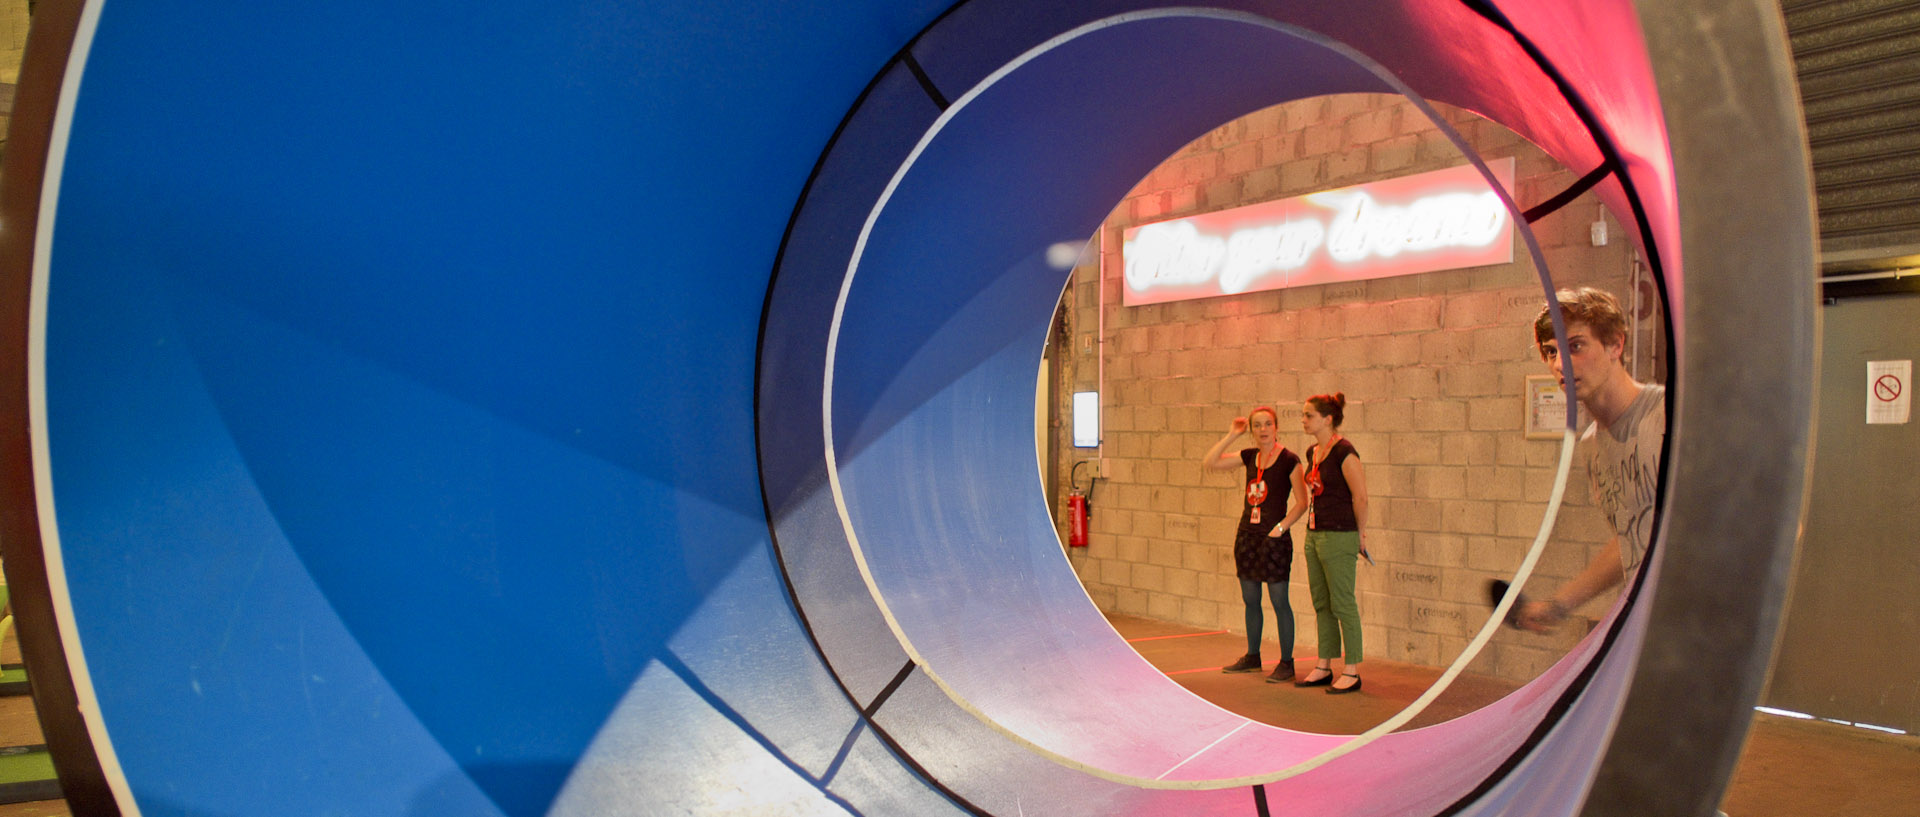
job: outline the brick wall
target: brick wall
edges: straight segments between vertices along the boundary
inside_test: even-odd
[[[1282,442],[1299,454],[1310,441],[1297,430],[1298,405],[1307,395],[1345,391],[1350,402],[1343,429],[1368,465],[1370,539],[1377,566],[1361,566],[1359,581],[1364,632],[1370,656],[1430,665],[1450,664],[1485,618],[1484,582],[1512,574],[1533,540],[1551,489],[1560,442],[1526,439],[1522,431],[1524,377],[1548,373],[1531,346],[1531,322],[1544,298],[1523,245],[1514,264],[1136,307],[1120,306],[1121,232],[1129,226],[1463,164],[1466,160],[1413,106],[1395,95],[1341,95],[1272,107],[1219,127],[1170,157],[1121,202],[1103,228],[1102,262],[1077,269],[1063,301],[1071,353],[1056,358],[1063,392],[1096,389],[1104,356],[1104,438],[1097,454],[1057,441],[1058,473],[1067,475],[1074,460],[1103,456],[1105,476],[1096,489],[1090,548],[1070,548],[1070,557],[1090,595],[1103,609],[1211,628],[1241,630],[1242,613],[1231,550],[1241,500],[1238,473],[1202,472],[1198,460],[1251,405],[1273,404],[1281,411]],[[1558,286],[1592,284],[1628,295],[1633,260],[1620,226],[1588,195],[1533,225]],[[1518,199],[1523,207],[1553,196],[1578,177],[1508,130],[1463,111],[1444,113],[1485,158],[1515,157]],[[1538,569],[1538,588],[1551,588],[1578,571],[1604,540],[1607,529],[1585,499],[1585,476],[1577,467],[1555,536]],[[1557,658],[1584,629],[1576,626],[1550,637],[1505,631],[1472,670],[1514,679],[1531,677]],[[1315,643],[1304,567],[1296,560],[1291,592],[1302,649]],[[1642,323],[1636,339],[1642,380],[1659,380],[1658,316]],[[1606,219],[1610,243],[1593,247],[1589,230],[1596,219]],[[1607,596],[1580,612],[1597,618],[1612,599]]]
[[[0,0],[0,150],[4,149],[6,128],[10,120],[29,25],[28,0]]]

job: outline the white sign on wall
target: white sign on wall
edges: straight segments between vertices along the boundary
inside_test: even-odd
[[[1912,360],[1894,361],[1867,361],[1867,380],[1866,423],[1871,424],[1904,424],[1909,421],[1911,400]]]
[[[1122,302],[1133,306],[1301,286],[1342,283],[1423,272],[1510,263],[1513,257],[1513,222],[1503,200],[1474,166],[1462,166],[1138,226],[1124,231]],[[1512,190],[1515,160],[1507,156],[1487,164],[1501,188]]]

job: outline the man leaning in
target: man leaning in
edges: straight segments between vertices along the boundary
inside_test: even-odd
[[[1587,287],[1556,292],[1566,327],[1566,349],[1559,348],[1548,311],[1544,308],[1534,322],[1536,346],[1544,362],[1571,392],[1593,422],[1582,434],[1580,445],[1587,463],[1592,500],[1606,518],[1612,535],[1587,567],[1546,599],[1526,602],[1517,609],[1513,621],[1525,629],[1546,632],[1567,618],[1571,611],[1618,584],[1638,568],[1650,545],[1661,452],[1666,423],[1664,386],[1637,382],[1623,361],[1629,323],[1610,293]]]

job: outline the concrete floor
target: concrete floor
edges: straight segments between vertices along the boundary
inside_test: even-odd
[[[1920,817],[1920,736],[1898,736],[1828,723],[1758,713],[1721,808],[1731,817],[1804,817],[1808,815],[1845,815],[1849,817]],[[1378,724],[1402,709],[1438,677],[1441,670],[1370,658],[1363,666],[1364,686],[1358,694],[1333,697],[1318,689],[1265,683],[1265,673],[1225,674],[1218,668],[1238,658],[1245,650],[1244,637],[1115,614],[1108,620],[1147,660],[1189,690],[1223,708],[1266,723],[1321,733],[1356,734]],[[1414,728],[1450,719],[1500,697],[1513,688],[1512,683],[1463,673],[1452,688],[1405,728]],[[1302,651],[1294,659],[1302,672],[1314,664],[1313,653]],[[1262,651],[1270,671],[1279,653],[1270,641]]]

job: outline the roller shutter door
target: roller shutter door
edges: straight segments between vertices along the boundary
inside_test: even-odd
[[[1920,241],[1920,4],[1907,0],[1786,0],[1782,3],[1801,86],[1815,176],[1824,274],[1858,278],[1860,272],[1920,266]]]

